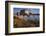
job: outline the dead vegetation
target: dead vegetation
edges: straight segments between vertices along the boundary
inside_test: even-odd
[[[29,20],[26,21],[24,19],[21,19],[19,17],[14,16],[14,28],[17,28],[18,27],[19,28],[19,27],[36,27],[36,26],[39,26],[39,21],[38,22],[37,21]],[[36,22],[37,22],[37,23]]]

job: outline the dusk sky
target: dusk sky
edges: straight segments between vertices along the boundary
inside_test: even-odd
[[[40,9],[36,8],[13,8],[14,13],[20,12],[20,10],[24,9],[30,11],[34,14],[39,14]]]

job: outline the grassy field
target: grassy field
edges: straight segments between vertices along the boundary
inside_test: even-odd
[[[34,20],[36,21],[33,20],[29,20],[25,21],[24,19],[20,19],[19,17],[14,16],[14,28],[25,27],[38,27],[39,25],[39,21],[38,21]]]

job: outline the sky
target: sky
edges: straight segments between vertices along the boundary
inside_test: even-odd
[[[36,8],[13,8],[14,13],[20,12],[20,10],[24,9],[30,11],[34,14],[39,14],[40,9]]]

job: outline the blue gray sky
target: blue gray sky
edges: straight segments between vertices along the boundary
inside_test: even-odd
[[[36,8],[13,8],[14,13],[20,12],[20,10],[24,9],[30,11],[34,14],[39,14],[40,9]]]

